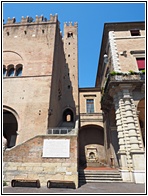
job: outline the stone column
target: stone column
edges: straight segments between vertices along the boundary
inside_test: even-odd
[[[125,115],[126,113],[125,119],[126,125],[125,129],[126,135],[125,141],[127,142],[128,148],[128,154],[131,158],[130,162],[129,162],[132,170],[133,178],[134,182],[139,183],[144,183],[145,179],[144,170],[145,163],[144,156],[144,151],[142,146],[142,142],[141,138],[139,134],[138,123],[138,119],[136,113],[136,109],[130,92],[132,89],[133,88],[132,85],[127,85],[121,84],[120,87],[122,89],[123,95],[123,99],[125,110]]]
[[[126,116],[124,104],[123,99],[123,95],[121,91],[119,91],[113,96],[114,100],[115,107],[116,119],[116,123],[118,135],[119,143],[119,149],[118,153],[119,159],[119,163],[122,176],[123,181],[133,181],[131,173],[132,168],[131,159],[129,148],[129,142],[127,137],[126,122]]]

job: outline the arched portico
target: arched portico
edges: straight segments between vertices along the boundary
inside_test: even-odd
[[[3,135],[7,140],[7,148],[11,148],[11,147],[15,146],[17,137],[18,126],[18,122],[16,116],[12,113],[14,112],[6,108],[4,108],[3,111]]]
[[[104,143],[104,131],[102,127],[95,125],[82,126],[79,132],[79,163],[80,167],[92,166],[93,167],[98,167],[104,164],[106,164],[106,159]]]

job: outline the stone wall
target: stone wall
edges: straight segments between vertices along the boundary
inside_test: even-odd
[[[6,180],[9,184],[13,178],[20,178],[39,179],[41,184],[41,186],[46,186],[48,180],[67,180],[74,181],[77,188],[78,184],[77,159],[77,136],[73,135],[70,136],[66,135],[59,136],[51,135],[53,136],[45,135],[41,135],[33,138],[17,146],[10,149],[8,149],[4,152],[4,156],[3,158],[4,162],[3,167],[4,180]],[[48,158],[42,157],[43,149],[43,140],[46,139],[69,139],[70,141],[70,157],[68,158]]]

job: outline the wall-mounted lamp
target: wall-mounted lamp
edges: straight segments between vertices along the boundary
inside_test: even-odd
[[[103,58],[104,56],[104,62],[105,64],[108,63],[108,55],[106,54],[104,54]]]

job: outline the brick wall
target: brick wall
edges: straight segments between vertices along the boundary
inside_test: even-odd
[[[77,161],[77,136],[71,135],[73,136],[53,136],[44,135],[40,136],[37,136],[15,147],[6,150],[3,157],[4,163],[3,171],[4,175],[4,180],[6,180],[9,184],[13,178],[24,178],[39,179],[41,184],[41,186],[46,186],[47,180],[51,179],[54,180],[71,180],[75,182],[77,188],[78,184]],[[45,139],[70,139],[70,157],[68,158],[46,158],[42,157],[43,149],[43,140]]]

